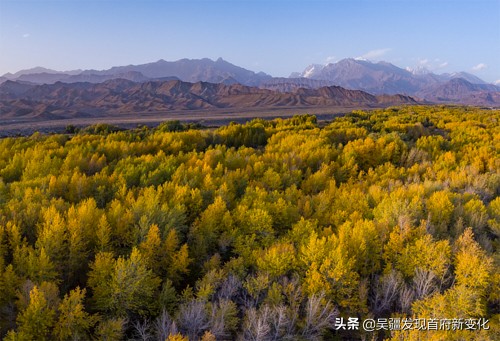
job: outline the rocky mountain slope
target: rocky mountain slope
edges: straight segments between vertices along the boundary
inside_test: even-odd
[[[103,116],[137,112],[166,112],[174,110],[187,110],[221,108],[246,108],[330,106],[361,107],[413,104],[417,103],[413,98],[406,96],[375,96],[359,90],[349,90],[335,86],[310,89],[300,88],[292,92],[281,92],[236,84],[230,85],[201,82],[193,83],[176,80],[164,81],[151,81],[138,83],[122,79],[114,79],[99,84],[85,83],[60,83],[41,85],[32,85],[9,81],[0,85],[0,117],[5,118],[25,117],[50,119],[54,118]]]
[[[471,74],[464,72],[449,74],[435,74],[424,68],[410,69],[403,69],[386,62],[373,63],[365,60],[345,59],[338,62],[325,65],[314,64],[309,66],[301,73],[293,73],[290,79],[307,79],[311,81],[326,82],[350,89],[357,89],[376,94],[405,94],[424,99],[431,102],[494,106],[500,106],[500,87],[490,84]]]
[[[62,72],[39,67],[10,74],[6,74],[0,77],[0,84],[9,80],[34,84],[74,83],[85,82],[98,84],[116,79],[123,79],[139,83],[147,83],[153,81],[179,80],[193,83],[200,82],[218,83],[226,85],[240,84],[285,93],[293,93],[302,88],[309,89],[318,89],[322,87],[337,86],[353,90],[359,90],[378,95],[387,94],[391,95],[398,94],[413,96],[432,102],[495,106],[499,106],[500,87],[490,84],[471,74],[464,72],[448,74],[435,74],[423,67],[402,69],[390,63],[384,62],[373,63],[369,61],[349,58],[325,65],[312,64],[300,73],[294,73],[288,77],[273,77],[263,73],[256,73],[230,63],[220,58],[215,61],[205,58],[203,59],[183,59],[173,62],[162,60],[151,63],[136,65],[118,66],[105,70],[78,70]],[[458,86],[461,79],[474,86]]]
[[[500,106],[500,91],[498,91],[498,87],[491,84],[474,84],[462,78],[456,78],[442,84],[438,84],[423,90],[418,93],[418,96],[433,102],[450,103],[473,105],[494,106]]]

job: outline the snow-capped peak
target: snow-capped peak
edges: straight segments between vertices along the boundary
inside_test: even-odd
[[[301,77],[308,78],[315,76],[313,75],[321,71],[324,67],[325,66],[317,64],[313,64],[309,66],[302,72]]]

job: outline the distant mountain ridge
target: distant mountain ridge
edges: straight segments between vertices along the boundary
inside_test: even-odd
[[[401,93],[415,95],[424,90],[437,85],[442,84],[452,79],[462,78],[473,84],[488,84],[472,74],[464,72],[437,75],[422,67],[413,69],[403,69],[387,62],[381,62],[375,63],[368,61],[349,58],[325,65],[313,64],[305,68],[302,73],[292,73],[290,77],[302,77],[317,80],[328,81],[340,86],[351,89],[358,89],[377,94],[387,93],[390,94]]]
[[[113,79],[99,84],[85,83],[65,83],[59,82],[54,84],[34,85],[8,81],[0,85],[0,118],[19,118],[42,119],[85,117],[93,117],[138,112],[142,113],[147,112],[155,113],[176,110],[191,110],[223,108],[251,108],[332,106],[359,107],[379,107],[393,105],[418,104],[413,98],[406,96],[375,96],[359,90],[348,90],[337,86],[323,87],[316,89],[301,88],[293,92],[281,92],[238,84],[226,85],[227,84],[202,82],[192,83],[178,80],[162,81],[150,81],[139,83],[123,79]]]
[[[173,62],[162,60],[156,62],[138,65],[116,66],[106,70],[82,70],[67,72],[62,72],[41,68],[36,68],[28,70],[23,70],[14,74],[8,74],[1,76],[5,80],[16,80],[30,82],[36,84],[52,84],[58,81],[68,83],[82,82],[99,83],[112,79],[120,78],[127,79],[138,82],[168,78],[174,78],[188,82],[196,82],[201,81],[215,83],[232,84],[239,83],[245,85],[255,86],[264,81],[273,78],[265,73],[256,73],[230,63],[220,58],[214,61],[205,57],[204,59],[183,59]]]
[[[322,66],[314,65],[305,69],[301,76],[308,78],[320,80],[327,80],[333,82],[338,85],[350,89],[358,89],[378,94],[387,93],[392,94],[397,93],[414,94],[422,87],[424,82],[421,76],[415,75],[408,71],[397,67],[389,63],[384,62],[372,63],[368,61],[352,59],[344,59],[336,63],[332,63]]]
[[[2,76],[2,77],[6,79],[12,80],[19,79],[17,78],[24,75],[35,74],[43,73],[54,74],[61,74],[74,75],[78,74],[82,72],[82,70],[62,71],[58,71],[42,67],[36,67],[29,69],[21,70],[13,74],[11,73],[7,73]]]
[[[312,89],[316,89],[327,86],[335,86],[334,82],[325,80],[318,80],[307,78],[291,78],[275,77],[259,84],[259,87],[265,89],[273,90],[281,92],[292,92],[297,90],[300,88]]]
[[[440,84],[430,87],[419,92],[419,97],[425,98],[430,101],[438,103],[455,103],[473,105],[477,105],[500,106],[500,93],[497,86],[490,84],[474,84],[462,78],[454,78],[443,84]]]
[[[373,63],[365,60],[345,59],[338,62],[325,65],[314,64],[309,66],[301,73],[292,73],[290,77],[301,77],[316,81],[329,82],[350,89],[357,89],[376,94],[404,94],[424,99],[431,102],[442,103],[450,103],[472,105],[500,106],[500,87],[492,84],[488,84],[474,75],[464,72],[437,75],[424,68],[408,69],[403,69],[386,62]]]
[[[106,70],[77,70],[62,72],[38,67],[13,74],[6,74],[0,77],[0,83],[10,80],[36,84],[53,84],[59,82],[70,83],[87,82],[96,84],[115,79],[124,79],[139,83],[154,81],[179,80],[192,83],[201,82],[218,83],[228,85],[238,84],[281,92],[295,92],[301,88],[316,89],[327,86],[338,86],[352,90],[360,90],[376,95],[387,94],[391,95],[400,94],[418,97],[430,101],[464,104],[483,105],[500,105],[497,99],[500,87],[490,84],[471,74],[464,72],[437,75],[422,67],[402,69],[388,62],[373,63],[369,61],[349,58],[325,65],[313,64],[305,68],[303,72],[296,72],[287,77],[273,77],[261,72],[257,73],[227,62],[221,58],[215,60],[205,59],[183,59],[176,61],[160,60],[156,62],[136,65],[116,66]],[[479,89],[448,82],[456,79],[462,79],[471,84],[485,86]],[[455,94],[451,96],[436,96],[447,89],[454,84]]]

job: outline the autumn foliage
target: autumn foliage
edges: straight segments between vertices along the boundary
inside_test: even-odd
[[[213,130],[169,121],[154,129],[143,128],[128,131],[91,127],[75,134],[36,135],[0,140],[0,338],[7,340],[319,340],[323,339],[458,340],[498,340],[500,336],[499,314],[500,300],[500,111],[471,108],[421,106],[350,113],[325,124],[308,115],[269,121],[257,119],[245,124],[231,124]],[[390,331],[334,330],[337,317],[487,318],[491,329],[479,331]]]

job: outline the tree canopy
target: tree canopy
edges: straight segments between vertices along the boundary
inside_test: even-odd
[[[153,129],[121,130],[104,124],[66,133],[0,139],[0,337],[9,340],[86,340],[90,339],[191,340],[287,340],[362,339],[368,332],[334,328],[341,318],[488,318],[490,330],[441,330],[425,332],[425,338],[439,340],[499,340],[500,292],[500,110],[438,106],[418,106],[349,113],[330,122],[318,122],[314,116],[302,115],[288,119],[262,120],[210,129],[173,120]],[[370,334],[375,338],[391,340],[419,340],[423,331],[377,331]]]

